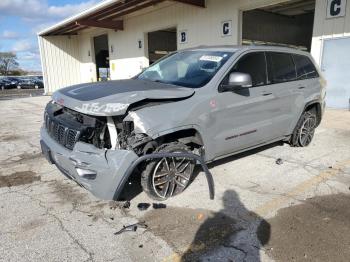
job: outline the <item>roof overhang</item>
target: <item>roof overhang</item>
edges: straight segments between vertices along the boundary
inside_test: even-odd
[[[90,27],[104,28],[109,29],[120,30],[124,30],[123,18],[124,16],[158,4],[162,2],[169,1],[177,2],[203,8],[205,7],[205,0],[108,0],[96,5],[91,8],[58,23],[38,33],[39,36],[66,35],[75,35],[80,31]]]

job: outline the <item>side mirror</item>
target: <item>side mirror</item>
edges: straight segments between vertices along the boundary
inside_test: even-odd
[[[252,79],[250,75],[248,74],[238,72],[234,72],[229,75],[229,79],[227,84],[221,84],[220,87],[219,91],[222,92],[234,91],[235,89],[248,88],[252,87]]]

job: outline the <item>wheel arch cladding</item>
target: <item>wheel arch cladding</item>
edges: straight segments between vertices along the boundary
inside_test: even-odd
[[[202,136],[199,130],[194,127],[187,127],[185,128],[173,130],[168,130],[170,131],[160,133],[160,135],[155,138],[157,140],[163,142],[170,142],[179,141],[185,144],[189,144],[192,143],[197,145],[201,147],[202,146],[204,145],[204,141]]]
[[[315,110],[317,119],[317,125],[318,127],[321,122],[322,116],[322,108],[320,102],[316,102],[314,101],[315,102],[311,102],[306,105],[304,112],[308,111]]]

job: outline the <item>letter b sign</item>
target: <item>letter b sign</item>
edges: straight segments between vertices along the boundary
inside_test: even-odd
[[[329,18],[344,17],[346,14],[346,0],[328,0],[327,7],[327,18]]]
[[[179,34],[179,42],[182,44],[187,43],[188,39],[186,38],[188,38],[187,34],[187,30],[182,30],[184,31],[180,31]]]

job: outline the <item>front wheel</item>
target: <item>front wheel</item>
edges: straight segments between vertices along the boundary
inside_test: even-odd
[[[317,118],[315,110],[310,110],[305,112],[304,112],[298,123],[296,128],[292,136],[291,141],[291,145],[297,147],[307,147],[312,142],[317,124]]]
[[[173,158],[168,158],[156,159],[148,162],[141,175],[141,185],[146,194],[151,198],[158,201],[162,201],[179,194],[185,190],[191,181],[195,163],[195,161],[191,159],[171,157]],[[178,142],[162,145],[156,152],[163,153],[189,153],[190,151],[186,145]]]

